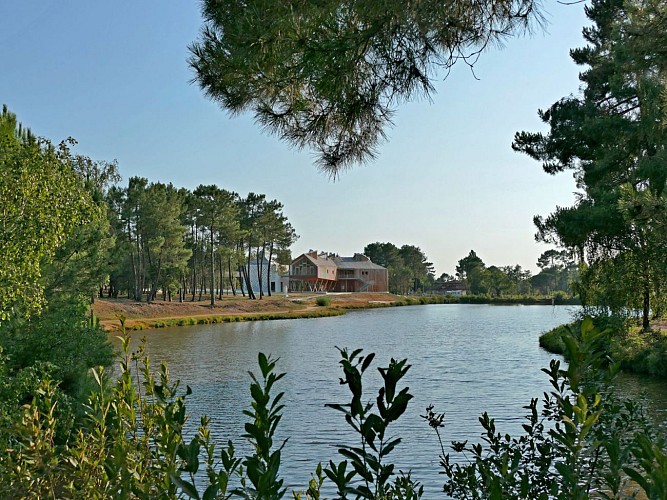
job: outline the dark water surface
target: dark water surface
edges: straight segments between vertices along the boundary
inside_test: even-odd
[[[417,306],[356,311],[339,317],[225,324],[162,329],[142,332],[148,339],[147,349],[155,367],[162,360],[168,362],[171,375],[194,389],[188,405],[195,426],[203,413],[212,418],[212,434],[220,444],[232,439],[241,453],[249,448],[240,438],[246,418],[241,411],[250,405],[248,369],[258,372],[256,360],[260,351],[280,358],[279,369],[288,373],[279,384],[286,405],[279,435],[290,438],[283,451],[281,474],[288,488],[304,489],[318,462],[338,461],[337,444],[357,444],[340,414],[324,404],[350,402],[346,389],[338,383],[340,373],[337,346],[377,353],[375,366],[385,366],[391,357],[408,359],[412,366],[405,380],[414,396],[406,413],[392,431],[404,439],[392,455],[398,469],[408,470],[426,486],[426,498],[441,498],[442,477],[438,475],[439,446],[435,434],[419,416],[430,403],[439,412],[446,412],[444,441],[465,440],[478,441],[480,433],[478,416],[485,410],[495,419],[500,432],[518,433],[525,411],[522,407],[549,388],[546,376],[539,369],[548,365],[552,356],[538,346],[538,337],[542,332],[569,321],[576,308],[565,306],[504,306],[452,304]],[[646,385],[643,380],[627,377],[622,384],[631,393],[649,386],[653,413],[664,417],[667,406],[664,383]],[[375,400],[380,377],[374,369],[372,375],[365,383],[366,398]]]

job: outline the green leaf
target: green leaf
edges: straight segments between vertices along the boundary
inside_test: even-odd
[[[199,499],[200,497],[198,492],[192,483],[184,480],[178,476],[174,474],[170,474],[171,481],[186,494],[190,498]]]
[[[219,489],[219,485],[217,484],[212,484],[207,487],[202,497],[202,500],[216,500]]]

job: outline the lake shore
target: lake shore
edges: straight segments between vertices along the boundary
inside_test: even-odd
[[[157,300],[151,303],[139,302],[123,298],[114,299],[104,298],[96,300],[93,306],[93,313],[107,331],[117,331],[121,329],[120,317],[124,317],[126,330],[138,330],[178,326],[232,322],[289,319],[334,316],[344,314],[347,310],[432,304],[467,303],[509,305],[513,304],[542,305],[552,305],[552,299],[533,297],[490,297],[468,296],[459,297],[438,295],[420,296],[407,296],[384,293],[332,293],[328,294],[290,293],[289,296],[281,295],[266,296],[260,300],[252,300],[242,296],[224,296],[216,301],[216,305],[212,308],[209,300],[177,302]],[[322,302],[323,297],[327,305],[318,305],[318,299]]]
[[[127,299],[96,299],[92,310],[104,328],[109,331],[119,331],[121,327],[119,316],[125,317],[125,329],[132,330],[201,324],[278,319],[287,319],[332,316],[343,314],[346,310],[353,309],[404,305],[405,297],[391,294],[365,293],[349,294],[298,294],[266,296],[260,300],[252,300],[242,296],[225,296],[221,299],[217,299],[214,308],[210,304],[210,300],[175,302],[157,300],[151,303],[139,302]],[[324,306],[317,305],[317,298],[326,297],[329,304]]]
[[[653,321],[652,330],[648,332],[642,332],[638,326],[610,335],[603,344],[606,354],[615,361],[620,362],[621,368],[625,371],[641,374],[663,379],[667,379],[667,320]],[[540,346],[552,354],[564,355],[566,350],[561,336],[570,330],[576,333],[580,327],[578,321],[559,326],[541,335],[539,339]]]

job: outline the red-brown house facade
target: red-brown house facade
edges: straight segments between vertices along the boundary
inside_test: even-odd
[[[388,272],[386,268],[372,262],[365,255],[357,254],[351,257],[341,257],[337,255],[322,252],[312,251],[298,257],[290,264],[289,287],[290,291],[324,292],[388,292]]]

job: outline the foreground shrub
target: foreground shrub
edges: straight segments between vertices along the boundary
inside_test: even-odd
[[[607,333],[595,328],[591,319],[582,320],[579,332],[563,332],[560,338],[570,365],[563,370],[559,361],[553,359],[549,368],[542,370],[548,375],[553,390],[544,396],[540,411],[537,398],[525,407],[528,411],[523,427],[524,433],[517,437],[499,433],[492,418],[486,412],[480,417],[483,444],[452,443],[453,453],[466,457],[463,465],[453,461],[442,445],[441,467],[447,479],[443,490],[454,498],[532,498],[540,499],[635,498],[638,493],[648,494],[648,498],[667,498],[667,470],[664,466],[664,442],[652,434],[649,423],[640,406],[629,400],[620,400],[613,394],[612,383],[619,368],[619,364],[611,364],[606,355]],[[443,426],[444,414],[439,415],[430,407],[424,417],[440,436],[439,429]]]
[[[31,402],[21,407],[16,418],[10,418],[12,433],[0,457],[0,498],[217,498],[278,499],[287,495],[280,474],[282,443],[273,443],[281,418],[283,393],[275,394],[275,386],[285,374],[275,372],[277,361],[260,353],[258,357],[259,375],[251,374],[251,407],[243,412],[248,417],[244,437],[252,445],[249,455],[237,458],[232,441],[218,449],[210,433],[208,417],[202,417],[196,434],[186,432],[188,417],[186,401],[191,391],[172,381],[164,364],[155,373],[141,348],[132,355],[129,337],[123,337],[118,374],[111,381],[102,367],[93,371],[96,386],[85,407],[85,418],[76,432],[64,444],[56,441],[59,402],[57,384],[47,377],[40,381]],[[667,498],[667,459],[662,441],[652,434],[640,407],[630,401],[618,401],[611,386],[619,365],[611,364],[600,347],[607,337],[585,319],[579,331],[562,337],[570,362],[566,369],[555,359],[545,371],[553,387],[538,409],[538,399],[531,400],[521,436],[515,437],[498,433],[493,419],[485,413],[480,419],[483,431],[481,444],[452,443],[452,453],[464,455],[464,462],[454,461],[441,443],[444,415],[429,407],[423,417],[436,432],[442,448],[441,471],[445,478],[444,491],[455,498],[515,498],[546,499],[629,498],[641,493],[652,499]],[[407,387],[398,387],[410,367],[405,360],[391,360],[387,367],[378,368],[383,383],[373,401],[363,392],[363,380],[375,357],[341,349],[342,384],[350,390],[350,403],[328,405],[343,414],[355,438],[338,449],[343,461],[317,467],[306,491],[293,493],[294,498],[319,500],[324,482],[331,480],[339,498],[388,499],[419,499],[424,489],[408,474],[397,473],[389,457],[402,440],[390,434],[390,427],[403,415],[412,397]],[[0,355],[0,375],[6,372],[6,359]]]
[[[113,351],[106,334],[93,319],[86,316],[86,306],[82,303],[65,303],[55,306],[51,304],[38,316],[34,316],[30,320],[16,319],[0,324],[0,454],[7,449],[12,449],[16,440],[16,423],[25,420],[23,406],[43,397],[45,381],[50,381],[51,400],[53,407],[47,410],[54,425],[51,438],[58,445],[68,441],[71,433],[83,415],[82,404],[94,386],[94,381],[89,372],[90,368],[100,365],[110,365],[113,361]]]

